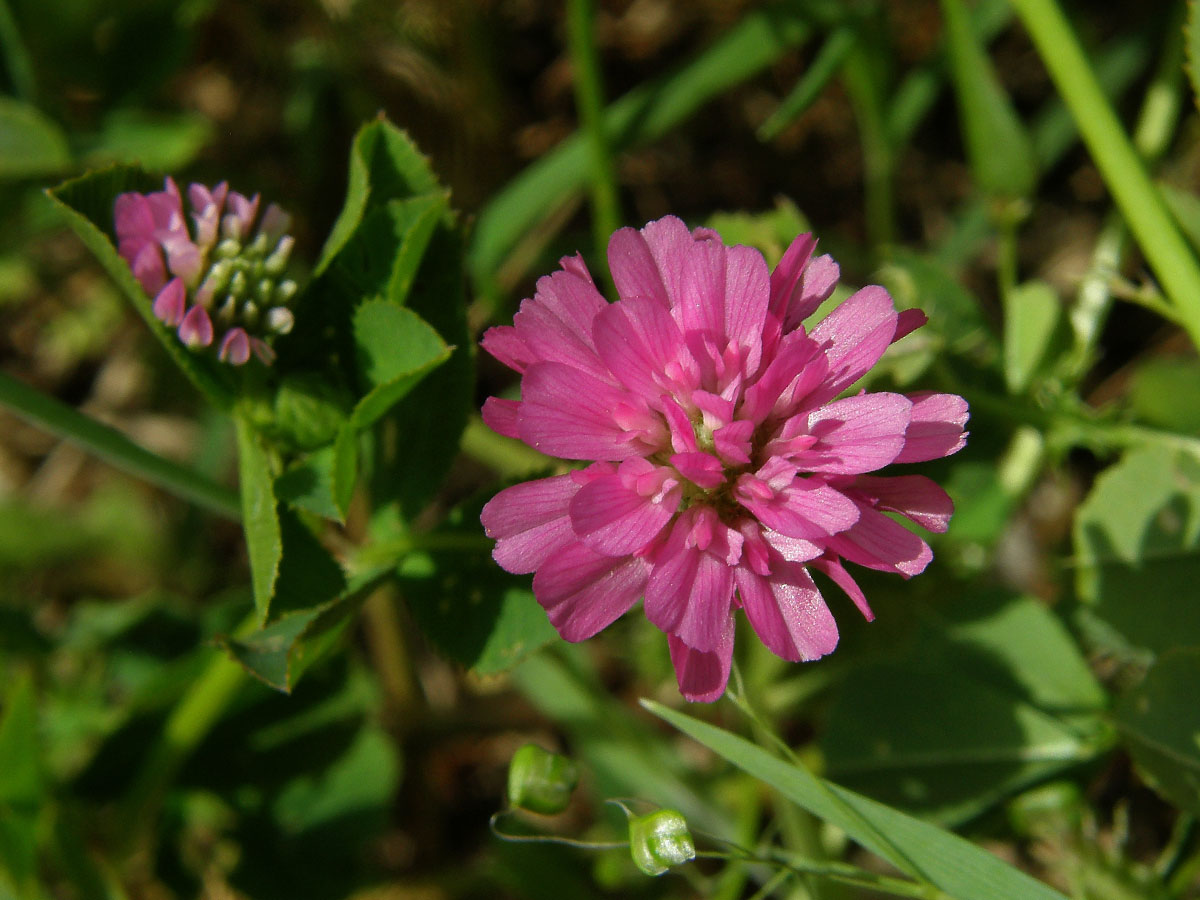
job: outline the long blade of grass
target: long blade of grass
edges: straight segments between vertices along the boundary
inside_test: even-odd
[[[796,804],[840,828],[863,847],[957,900],[1065,900],[1063,895],[1005,863],[993,855],[957,835],[817,777],[774,756],[744,738],[650,701],[641,701],[645,708],[742,770],[766,783]]]
[[[4,373],[0,373],[0,403],[31,423],[73,442],[125,472],[147,481],[213,512],[235,521],[241,518],[240,501],[234,491],[213,482],[201,474],[151,452],[138,445],[116,430],[39,391]]]
[[[1200,266],[1172,218],[1159,191],[1153,185],[1133,145],[1102,90],[1067,19],[1053,0],[1013,0],[1013,5],[1031,37],[1045,65],[1074,118],[1083,139],[1118,208],[1122,212],[1149,265],[1179,312],[1181,323],[1196,346],[1200,348]]]
[[[789,49],[809,38],[812,28],[801,16],[802,4],[782,3],[749,12],[721,38],[678,72],[635,89],[608,107],[604,114],[604,126],[610,148],[614,150],[640,145],[659,138],[698,110],[704,103],[765,68]],[[480,213],[467,254],[468,269],[479,292],[494,300],[499,292],[494,272],[523,235],[584,187],[590,168],[590,151],[586,136],[578,132],[515,177]]]

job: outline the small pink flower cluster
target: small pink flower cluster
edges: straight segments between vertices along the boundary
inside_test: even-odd
[[[873,613],[843,561],[911,578],[933,558],[927,543],[886,513],[898,514],[931,531],[945,531],[953,508],[947,493],[922,474],[869,475],[884,466],[942,458],[964,447],[967,403],[954,394],[843,393],[872,368],[890,345],[926,322],[920,310],[897,311],[883,287],[867,286],[840,303],[809,331],[803,324],[832,293],[841,273],[830,256],[814,256],[816,241],[808,233],[796,238],[772,273],[759,251],[723,244],[716,233],[670,217],[614,233],[607,253],[620,300],[607,304],[579,257],[562,259],[562,269],[538,282],[536,296],[523,302],[513,324],[487,331],[482,346],[521,375],[521,400],[489,398],[482,412],[491,428],[553,456],[592,462],[584,469],[507,488],[486,504],[481,517],[499,565],[513,573],[533,573],[533,591],[562,637],[573,642],[590,638],[643,599],[646,616],[666,634],[681,693],[690,700],[713,701],[724,692],[731,667],[735,611],[741,609],[765,646],[787,661],[813,660],[834,650],[839,630],[809,570],[820,571],[844,591],[869,620]]]
[[[290,331],[294,320],[287,305],[298,290],[295,282],[282,278],[294,241],[286,232],[290,219],[277,205],[270,204],[259,219],[259,196],[250,199],[229,189],[224,181],[212,189],[200,184],[191,184],[187,196],[192,227],[188,227],[182,196],[173,179],[167,177],[163,191],[144,194],[133,192],[119,194],[113,207],[118,250],[147,294],[153,297],[153,313],[163,324],[177,329],[178,339],[193,351],[213,346],[217,328],[223,332],[216,349],[220,360],[236,366],[247,363],[252,351],[267,365],[274,360],[274,352],[264,338]]]

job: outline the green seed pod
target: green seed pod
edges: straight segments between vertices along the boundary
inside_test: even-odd
[[[567,757],[547,751],[533,743],[522,746],[513,756],[508,770],[508,799],[511,806],[546,815],[552,815],[562,812],[568,804],[570,796],[578,781],[578,770],[574,763]]]
[[[643,873],[652,876],[662,875],[670,868],[695,858],[695,847],[685,819],[679,812],[668,809],[661,809],[643,816],[629,818],[630,849],[634,862]]]

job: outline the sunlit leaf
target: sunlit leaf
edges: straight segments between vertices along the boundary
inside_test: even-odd
[[[1169,651],[1159,658],[1147,673],[1143,682],[1120,699],[1115,712],[1115,719],[1135,761],[1150,783],[1171,802],[1194,815],[1200,815],[1200,718],[1196,715],[1195,688],[1200,682],[1200,647]]]
[[[1114,648],[1154,654],[1179,646],[1200,645],[1200,604],[1180,602],[1180,598],[1192,596],[1200,579],[1200,459],[1159,445],[1128,452],[1118,463],[1102,473],[1076,515],[1074,537],[1078,591],[1087,604],[1085,610],[1094,638],[1115,644]]]
[[[1055,291],[1049,284],[1039,281],[1031,281],[1015,287],[1005,299],[1004,346],[1005,378],[1009,391],[1019,394],[1029,387],[1038,371],[1045,366],[1062,314],[1061,304]]]
[[[778,758],[744,738],[648,700],[641,701],[647,709],[724,759],[778,791],[781,795],[825,821],[835,825],[859,844],[908,874],[938,888],[957,900],[1064,900],[1063,895],[1005,863],[987,851],[950,832],[824,780],[806,770]]]
[[[0,178],[23,178],[56,174],[66,171],[72,163],[65,135],[61,128],[33,106],[8,97],[0,96]]]

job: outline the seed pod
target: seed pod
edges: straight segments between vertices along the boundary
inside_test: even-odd
[[[578,781],[578,769],[568,757],[547,751],[533,743],[522,746],[514,755],[510,763],[508,775],[508,799],[511,806],[546,815],[553,815],[562,812],[568,804],[570,796]]]
[[[669,809],[661,809],[643,816],[629,818],[630,849],[634,862],[643,873],[652,876],[662,875],[670,868],[695,858],[694,843],[685,819],[679,812]]]

